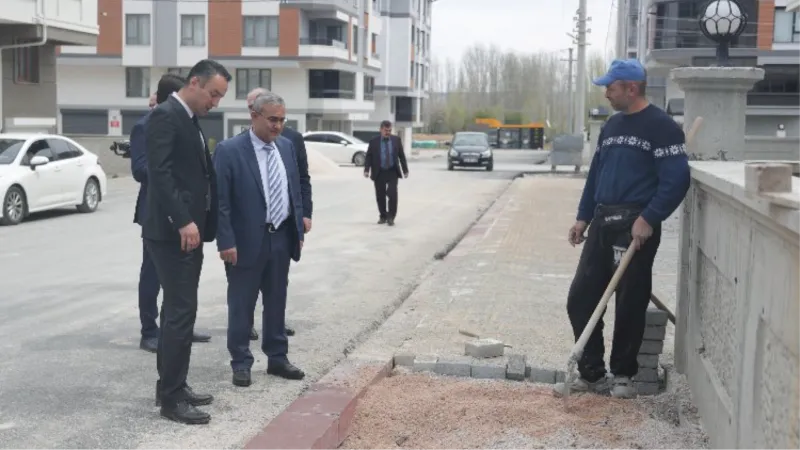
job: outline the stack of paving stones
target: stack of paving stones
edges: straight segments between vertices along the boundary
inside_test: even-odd
[[[418,355],[403,353],[394,355],[394,365],[408,368],[415,372],[431,372],[442,375],[483,379],[505,379],[521,381],[527,379],[533,382],[551,384],[564,381],[565,375],[564,371],[532,367],[527,364],[526,356],[521,354],[504,355],[502,342],[489,339],[482,339],[469,342],[465,345],[465,356],[445,358],[429,355]],[[665,312],[651,307],[647,312],[644,338],[638,357],[640,368],[634,380],[639,395],[653,395],[663,390],[665,383],[663,372],[659,368],[659,356],[662,352],[668,318]]]
[[[658,393],[662,390],[664,383],[659,367],[659,356],[663,350],[668,318],[666,312],[655,308],[648,308],[646,315],[646,325],[642,344],[638,355],[639,371],[633,379],[639,395],[653,395]]]

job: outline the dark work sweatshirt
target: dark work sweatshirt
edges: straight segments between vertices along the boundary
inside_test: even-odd
[[[649,105],[640,112],[629,114],[619,113],[611,116],[600,132],[597,146],[590,168],[578,209],[577,219],[588,222],[592,220],[597,205],[636,204],[643,208],[642,217],[652,226],[656,226],[669,217],[680,204],[689,188],[690,176],[684,133],[678,123],[657,106]]]

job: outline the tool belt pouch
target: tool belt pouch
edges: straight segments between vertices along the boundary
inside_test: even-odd
[[[612,247],[614,258],[614,265],[617,266],[626,250],[632,242],[631,230],[634,222],[641,214],[642,208],[632,205],[628,205],[610,206],[602,205],[597,207],[595,214],[595,219],[600,226],[600,237],[602,247]]]

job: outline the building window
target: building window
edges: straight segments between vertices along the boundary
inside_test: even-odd
[[[763,66],[765,73],[764,79],[757,82],[748,94],[748,104],[753,105],[790,106],[796,107],[800,101],[800,66],[796,65],[767,65]]]
[[[352,30],[352,35],[351,39],[352,45],[352,53],[357,55],[359,53],[358,36],[358,27],[357,25],[353,25]]]
[[[205,29],[205,15],[181,15],[181,46],[198,47],[204,47],[206,34]]]
[[[142,67],[126,67],[126,97],[131,98],[148,98],[150,95],[150,69]]]
[[[173,74],[180,76],[184,78],[188,78],[188,75],[191,69],[192,68],[188,68],[172,67],[173,68],[168,68],[168,73]]]
[[[332,70],[309,70],[309,92],[310,98],[326,98],[355,99],[355,73]]]
[[[278,17],[274,16],[245,16],[243,19],[243,47],[274,47],[278,46],[279,38],[279,32]]]
[[[35,84],[40,82],[40,69],[39,46],[18,48],[13,51],[14,58],[13,62],[14,68],[14,83],[20,83]]]
[[[131,46],[149,46],[151,41],[150,38],[150,14],[127,14],[126,16],[125,27],[126,45]]]
[[[236,69],[236,99],[245,99],[250,91],[256,88],[263,88],[271,91],[271,69]]]
[[[364,79],[364,99],[369,101],[374,100],[374,92],[375,78],[371,76],[366,76],[365,74]]]
[[[774,37],[773,42],[778,43],[791,43],[800,42],[800,15],[796,12],[788,12],[783,8],[775,8],[774,27]]]
[[[371,52],[373,56],[377,55],[377,34],[373,33],[371,33]]]

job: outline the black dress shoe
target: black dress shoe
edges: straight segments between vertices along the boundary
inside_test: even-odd
[[[250,370],[237,370],[233,372],[232,383],[236,386],[243,387],[247,387],[251,385],[251,374]]]
[[[198,409],[193,405],[187,401],[184,400],[179,402],[173,407],[162,406],[160,412],[161,416],[173,421],[185,424],[207,424],[210,422],[211,416],[207,413]]]
[[[389,218],[387,221],[388,225],[390,226],[394,226],[395,224],[395,220],[393,218]]]
[[[207,394],[197,393],[193,391],[191,387],[187,385],[184,388],[184,395],[186,396],[186,400],[193,406],[201,406],[208,405],[212,403],[214,398],[211,394]]]
[[[194,406],[199,406],[208,405],[213,402],[213,396],[209,394],[200,394],[196,393],[187,385],[184,389],[185,401]],[[160,389],[160,380],[158,380],[156,384],[155,399],[155,403],[156,407],[161,406]]]
[[[193,336],[192,341],[194,342],[203,343],[208,342],[211,340],[211,336],[209,335],[198,333],[194,333]]]
[[[380,218],[378,222],[376,223],[380,225],[385,224],[387,223],[387,219],[383,218]]]
[[[258,333],[255,328],[251,328],[250,336],[250,340],[255,341],[259,339],[259,337]]]
[[[303,371],[292,364],[288,362],[273,363],[269,361],[267,370],[267,374],[273,375],[291,380],[302,380],[305,375]]]
[[[287,326],[285,328],[285,334],[288,336],[293,336],[295,335],[295,331],[294,329]]]
[[[158,345],[158,337],[142,337],[140,341],[140,349],[153,353],[157,353]]]

